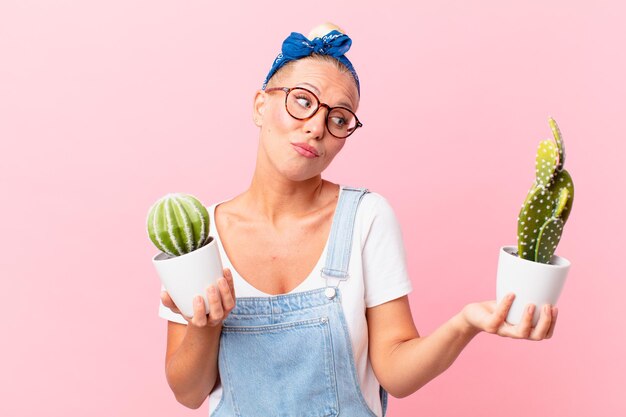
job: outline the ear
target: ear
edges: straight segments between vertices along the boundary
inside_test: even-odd
[[[254,96],[253,107],[253,120],[256,126],[261,127],[263,123],[263,115],[267,101],[267,97],[266,93],[262,90],[258,90]]]

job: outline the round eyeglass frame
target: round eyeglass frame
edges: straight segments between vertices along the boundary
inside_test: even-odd
[[[345,139],[354,133],[358,128],[364,126],[358,119],[355,113],[349,109],[343,106],[331,107],[327,104],[321,102],[315,93],[303,87],[295,87],[291,88],[285,87],[272,87],[264,90],[265,92],[282,91],[286,93],[285,100],[285,109],[290,116],[298,120],[308,120],[316,115],[320,108],[324,107],[328,109],[325,120],[326,130],[334,137],[340,139]],[[311,115],[305,118],[300,118],[293,115],[288,108],[288,96],[292,90],[303,90],[312,95],[317,101],[317,107]],[[328,125],[328,119],[333,109],[342,109],[350,113],[354,116],[356,123],[352,131],[347,136],[338,136],[332,133]]]

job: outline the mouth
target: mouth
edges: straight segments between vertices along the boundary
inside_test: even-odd
[[[308,158],[315,158],[319,157],[319,153],[318,150],[311,146],[305,143],[292,143],[292,145],[297,152],[304,156]]]

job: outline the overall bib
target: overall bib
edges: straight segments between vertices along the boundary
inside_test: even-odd
[[[322,270],[322,277],[326,279],[326,288],[268,297],[244,297],[236,299],[236,305],[224,322],[220,342],[219,369],[223,393],[212,417],[323,417],[329,416],[375,417],[363,398],[356,372],[351,342],[341,303],[340,283],[347,279],[355,217],[360,200],[368,190],[344,187],[333,218],[325,267]],[[387,407],[387,393],[381,386],[380,393],[383,415]]]

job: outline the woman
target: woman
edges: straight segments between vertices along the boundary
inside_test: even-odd
[[[256,168],[249,189],[231,200],[208,207],[213,219],[211,233],[219,242],[225,267],[223,278],[207,290],[210,308],[206,313],[203,302],[196,302],[193,317],[183,317],[166,292],[162,292],[161,316],[168,319],[166,378],[179,403],[197,409],[209,395],[211,416],[301,416],[384,416],[386,408],[387,392],[398,398],[411,394],[449,367],[469,341],[481,331],[517,338],[536,340],[552,337],[557,310],[544,305],[537,327],[531,328],[532,309],[528,309],[522,322],[514,327],[504,321],[513,300],[512,294],[499,305],[493,301],[470,304],[430,335],[421,338],[413,323],[407,296],[411,290],[399,224],[389,204],[381,195],[362,189],[336,185],[320,176],[349,138],[361,125],[355,114],[359,105],[360,84],[355,70],[345,55],[352,41],[336,27],[321,26],[322,36],[290,34],[253,103],[253,118],[260,131]]]

